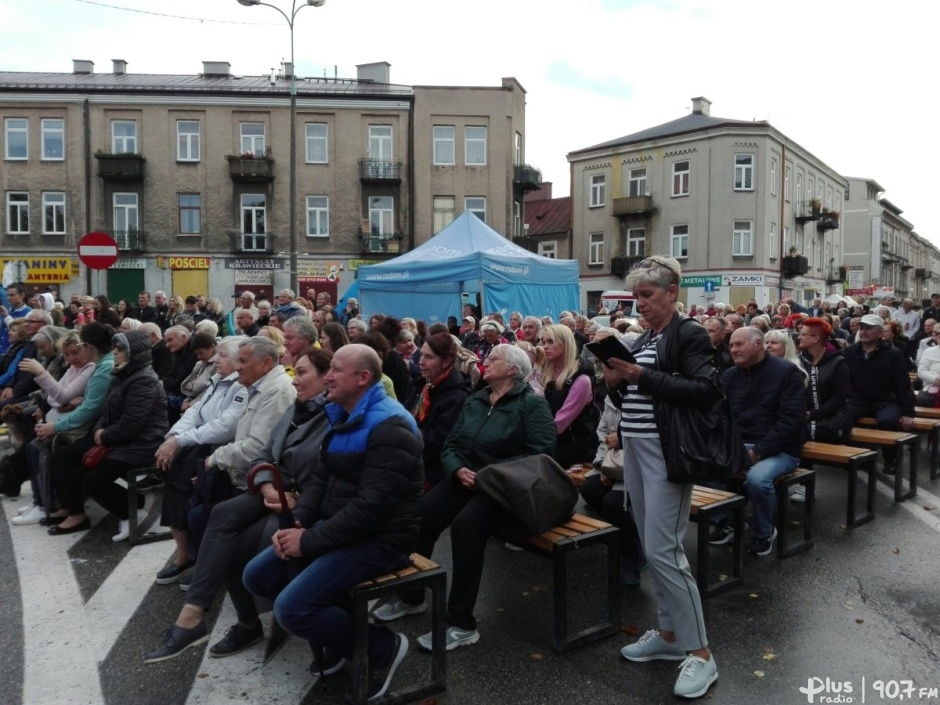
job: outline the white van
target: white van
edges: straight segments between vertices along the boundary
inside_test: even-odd
[[[635,317],[635,298],[631,292],[622,290],[611,290],[602,292],[600,299],[603,306],[608,312],[613,313],[619,305],[624,315],[631,317]]]

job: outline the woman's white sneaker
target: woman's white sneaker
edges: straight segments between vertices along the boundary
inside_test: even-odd
[[[18,516],[12,518],[11,523],[15,525],[22,525],[37,524],[46,517],[45,509],[34,504]]]

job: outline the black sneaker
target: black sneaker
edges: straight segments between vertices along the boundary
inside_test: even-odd
[[[162,476],[154,474],[151,474],[138,481],[137,488],[140,491],[147,491],[162,488],[164,485],[164,481]]]
[[[188,648],[200,645],[209,639],[209,634],[205,622],[201,622],[195,627],[190,629],[174,626],[165,632],[163,642],[159,648],[147,654],[144,658],[144,663],[155,663],[176,657]]]
[[[237,623],[228,629],[221,640],[209,648],[209,657],[222,658],[236,654],[243,651],[262,640],[264,636],[263,629],[259,621],[253,628],[247,629]]]
[[[169,564],[159,571],[154,582],[161,585],[167,585],[179,581],[184,575],[188,575],[193,569],[195,565],[195,561],[189,560],[182,566],[178,566],[174,563]]]
[[[192,582],[194,573],[195,572],[191,571],[184,574],[179,578],[177,583],[180,590],[184,591],[188,591],[190,589]]]
[[[347,662],[347,659],[334,650],[328,648],[324,648],[323,665],[322,673],[318,666],[315,658],[311,663],[309,667],[310,674],[315,677],[322,677],[329,676],[341,670]]]
[[[409,643],[405,635],[398,633],[395,637],[394,645],[388,661],[384,666],[369,668],[369,700],[379,699],[386,693],[396,670],[407,654]]]
[[[775,527],[772,533],[769,537],[762,539],[753,538],[748,546],[748,553],[753,555],[764,556],[770,554],[773,548],[773,544],[777,536],[777,531]]]
[[[734,538],[735,532],[734,528],[730,519],[724,519],[717,523],[715,527],[709,535],[708,541],[710,545],[723,545],[728,543]]]

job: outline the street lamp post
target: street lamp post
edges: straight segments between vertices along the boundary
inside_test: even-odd
[[[326,0],[306,0],[298,5],[301,0],[294,0],[290,16],[275,5],[257,0],[236,0],[239,4],[249,7],[259,5],[267,6],[274,9],[282,15],[287,22],[290,32],[291,79],[290,86],[290,119],[289,176],[289,226],[290,284],[294,292],[298,291],[298,261],[296,224],[297,218],[296,157],[296,68],[294,50],[294,26],[297,14],[306,6],[321,7],[325,4]]]

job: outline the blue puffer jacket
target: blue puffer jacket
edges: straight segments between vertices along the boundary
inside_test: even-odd
[[[415,549],[420,521],[418,502],[423,493],[422,439],[414,419],[401,404],[387,397],[381,382],[368,389],[348,416],[342,408],[333,403],[327,403],[326,412],[332,425],[320,448],[320,460],[314,468],[310,484],[303,490],[294,514],[304,527],[311,527],[304,533],[301,544],[303,555],[310,558],[327,553],[339,547],[371,540],[379,540],[408,554]]]

